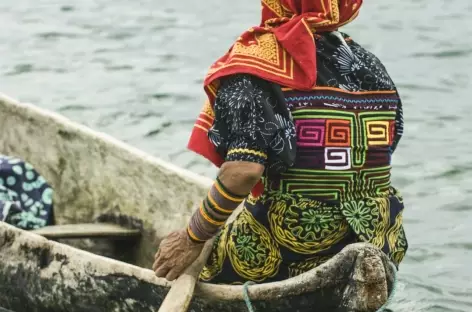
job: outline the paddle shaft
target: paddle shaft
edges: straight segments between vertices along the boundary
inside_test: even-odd
[[[212,240],[207,241],[200,255],[194,263],[180,276],[174,282],[171,287],[159,309],[158,312],[186,312],[190,304],[199,275],[203,268],[211,252],[215,238],[210,239]]]

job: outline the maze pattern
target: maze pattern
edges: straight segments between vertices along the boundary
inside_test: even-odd
[[[387,192],[390,185],[390,167],[392,148],[395,139],[397,107],[398,99],[393,96],[382,95],[381,99],[375,101],[375,94],[369,97],[363,103],[351,95],[337,97],[337,103],[326,102],[327,96],[296,97],[287,92],[286,96],[295,124],[297,136],[297,160],[295,166],[283,174],[278,186],[284,191],[314,195],[329,200],[344,200],[354,196],[372,196],[381,192]]]

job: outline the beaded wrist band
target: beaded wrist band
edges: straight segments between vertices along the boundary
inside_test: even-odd
[[[242,196],[231,193],[221,182],[217,177],[207,196],[201,203],[198,210],[193,214],[188,226],[187,231],[189,236],[192,241],[200,243],[205,242],[215,235],[222,225],[223,226],[232,213],[248,195]]]

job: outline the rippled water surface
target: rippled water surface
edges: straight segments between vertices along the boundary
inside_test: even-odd
[[[259,0],[222,1],[218,0],[193,1],[189,0],[84,0],[76,1],[42,0],[0,0],[0,91],[15,97],[61,113],[74,120],[112,135],[152,154],[211,177],[217,172],[208,163],[185,149],[189,133],[204,98],[202,79],[211,62],[227,50],[232,42],[241,32],[259,21]],[[406,133],[394,158],[394,181],[403,193],[408,206],[405,215],[406,228],[410,243],[410,250],[401,268],[399,287],[393,307],[395,311],[472,311],[472,177],[472,131],[470,98],[472,59],[472,3],[468,0],[367,0],[359,19],[344,29],[356,40],[368,47],[382,59],[395,80],[404,99],[406,123]]]

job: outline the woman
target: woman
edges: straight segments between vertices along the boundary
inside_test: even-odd
[[[201,112],[190,139],[189,148],[204,156],[221,168],[215,183],[192,217],[187,229],[175,232],[162,241],[153,266],[157,276],[173,280],[198,257],[205,241],[217,234],[211,255],[201,275],[202,280],[214,283],[238,284],[250,281],[261,283],[286,279],[307,271],[325,262],[349,244],[357,242],[370,242],[383,250],[398,267],[408,247],[402,224],[403,200],[390,183],[391,158],[403,132],[402,104],[394,84],[380,61],[345,34],[338,32],[338,28],[352,21],[358,14],[363,0],[262,0],[262,24],[244,33],[227,53],[213,65],[204,82],[209,100]],[[244,209],[232,223],[221,228],[234,210],[245,199]]]

